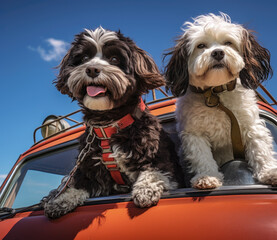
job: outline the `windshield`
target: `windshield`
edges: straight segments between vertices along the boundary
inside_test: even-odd
[[[62,150],[55,151],[51,153],[45,154],[42,155],[29,160],[22,164],[13,177],[12,181],[9,185],[9,187],[6,192],[5,196],[2,196],[1,207],[7,207],[18,208],[35,204],[37,203],[52,190],[56,188],[60,183],[62,178],[69,173],[75,164],[78,153],[77,147],[79,146],[75,145],[74,146],[68,147]]]
[[[69,173],[74,166],[78,155],[78,145],[76,141],[69,146],[67,145],[69,144],[61,145],[59,149],[36,156],[32,155],[33,157],[29,159],[27,158],[23,164],[18,167],[10,182],[1,197],[0,207],[6,207],[19,208],[24,207],[38,203],[44,196],[47,196],[50,191],[57,188],[60,184],[62,178]],[[176,132],[174,119],[173,118],[162,121],[163,127],[170,135],[172,139],[175,143],[176,149],[180,146],[180,141]],[[270,118],[265,118],[266,125],[273,135],[274,141],[274,149],[277,153],[277,129],[275,120],[275,116]]]

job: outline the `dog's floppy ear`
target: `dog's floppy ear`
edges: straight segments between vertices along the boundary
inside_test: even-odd
[[[134,56],[134,68],[135,76],[138,80],[138,86],[141,91],[145,93],[149,90],[151,90],[161,86],[165,85],[165,80],[161,74],[156,64],[152,58],[143,50],[136,46],[133,47],[135,47]]]
[[[58,69],[59,67],[59,73],[56,80],[53,82],[58,90],[63,94],[67,94],[68,95],[72,98],[73,98],[73,96],[68,87],[67,83],[67,79],[68,79],[70,75],[70,71],[68,71],[68,60],[70,55],[71,49],[70,49],[64,57],[61,62],[57,67]]]
[[[271,77],[273,72],[270,63],[270,53],[267,49],[262,47],[256,40],[254,35],[248,30],[243,30],[242,48],[243,56],[245,64],[245,67],[241,70],[240,74],[240,78],[243,86],[247,88],[256,89],[259,85],[261,83],[266,80],[269,76]]]
[[[188,63],[188,55],[186,47],[187,42],[184,38],[180,38],[177,42],[177,43],[174,48],[171,49],[168,53],[164,54],[164,59],[168,56],[172,55],[171,56],[171,58],[165,68],[165,75],[167,87],[166,86],[167,90],[171,90],[172,94],[175,96],[179,96],[184,95],[186,91],[189,84]]]

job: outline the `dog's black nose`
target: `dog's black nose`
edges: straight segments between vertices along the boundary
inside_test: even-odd
[[[212,51],[211,55],[215,60],[219,61],[223,59],[225,54],[223,50],[219,49],[216,49]]]
[[[94,78],[98,76],[99,76],[99,75],[101,71],[99,69],[91,67],[88,67],[86,70],[87,75],[92,78]]]

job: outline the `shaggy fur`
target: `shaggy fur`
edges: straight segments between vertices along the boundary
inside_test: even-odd
[[[99,146],[100,140],[96,138],[92,144],[89,152],[75,173],[69,187],[60,195],[44,204],[45,214],[50,218],[57,218],[71,211],[84,202],[89,197],[104,196],[132,191],[133,202],[139,207],[148,207],[157,204],[163,192],[181,186],[183,177],[177,163],[178,157],[174,150],[174,145],[169,138],[156,118],[150,114],[148,110],[140,111],[139,106],[141,94],[164,84],[164,80],[153,60],[129,38],[125,37],[119,32],[108,31],[100,27],[93,31],[87,30],[77,35],[70,49],[60,64],[60,70],[55,86],[63,93],[77,100],[83,110],[84,120],[87,126],[104,126],[112,123],[120,119],[127,114],[131,114],[134,120],[133,124],[121,130],[111,136],[110,145],[113,151],[113,156],[120,170],[123,179],[126,185],[117,184],[112,178],[109,172],[101,161],[102,151]],[[89,133],[88,127],[80,140],[80,151],[86,146],[86,140]],[[95,97],[87,90],[87,86],[102,89]]]
[[[245,145],[245,157],[252,169],[254,177],[262,183],[277,185],[277,163],[273,156],[274,155],[271,135],[263,120],[259,118],[259,110],[257,104],[254,89],[272,74],[270,63],[270,54],[268,50],[259,45],[252,33],[239,24],[233,24],[226,14],[221,13],[220,17],[212,14],[197,17],[193,22],[186,22],[186,28],[183,35],[177,40],[177,44],[168,54],[171,58],[166,67],[166,73],[167,83],[173,94],[178,97],[176,114],[178,123],[177,127],[182,143],[183,161],[188,161],[192,171],[196,174],[191,180],[192,187],[201,189],[221,187],[223,181],[223,174],[219,172],[218,167],[233,158],[232,146],[230,134],[230,119],[225,113],[216,107],[206,107],[203,95],[190,91],[189,85],[205,90],[217,86],[225,84],[237,78],[236,88],[232,91],[219,93],[220,102],[226,107],[230,109],[236,117],[240,126],[243,144]]]

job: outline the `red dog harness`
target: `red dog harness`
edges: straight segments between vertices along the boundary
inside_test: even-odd
[[[90,151],[91,145],[94,141],[96,136],[101,142],[100,146],[102,150],[102,162],[106,167],[109,171],[112,177],[117,184],[125,185],[125,183],[118,168],[116,160],[111,156],[112,152],[110,145],[110,139],[113,134],[118,133],[118,131],[127,127],[131,125],[135,121],[131,115],[127,114],[126,116],[108,126],[92,126],[89,131],[90,132],[87,136],[86,145],[79,154],[77,159],[76,164],[72,170],[71,170],[70,174],[64,177],[60,185],[57,189],[57,193],[53,196],[48,195],[51,197],[47,201],[51,198],[56,198],[69,186],[74,174],[82,162],[85,158],[88,152]],[[146,107],[142,99],[139,106],[142,113]]]
[[[118,133],[118,131],[127,127],[131,125],[135,121],[131,115],[132,114],[128,114],[124,116],[124,117],[112,124],[107,126],[93,126],[93,130],[96,136],[101,142],[100,141],[100,146],[102,150],[102,162],[106,167],[109,171],[114,181],[118,184],[125,185],[125,183],[122,177],[116,161],[112,156],[113,152],[110,145],[110,139],[113,134]],[[143,113],[146,107],[142,99],[141,98],[140,109]]]

